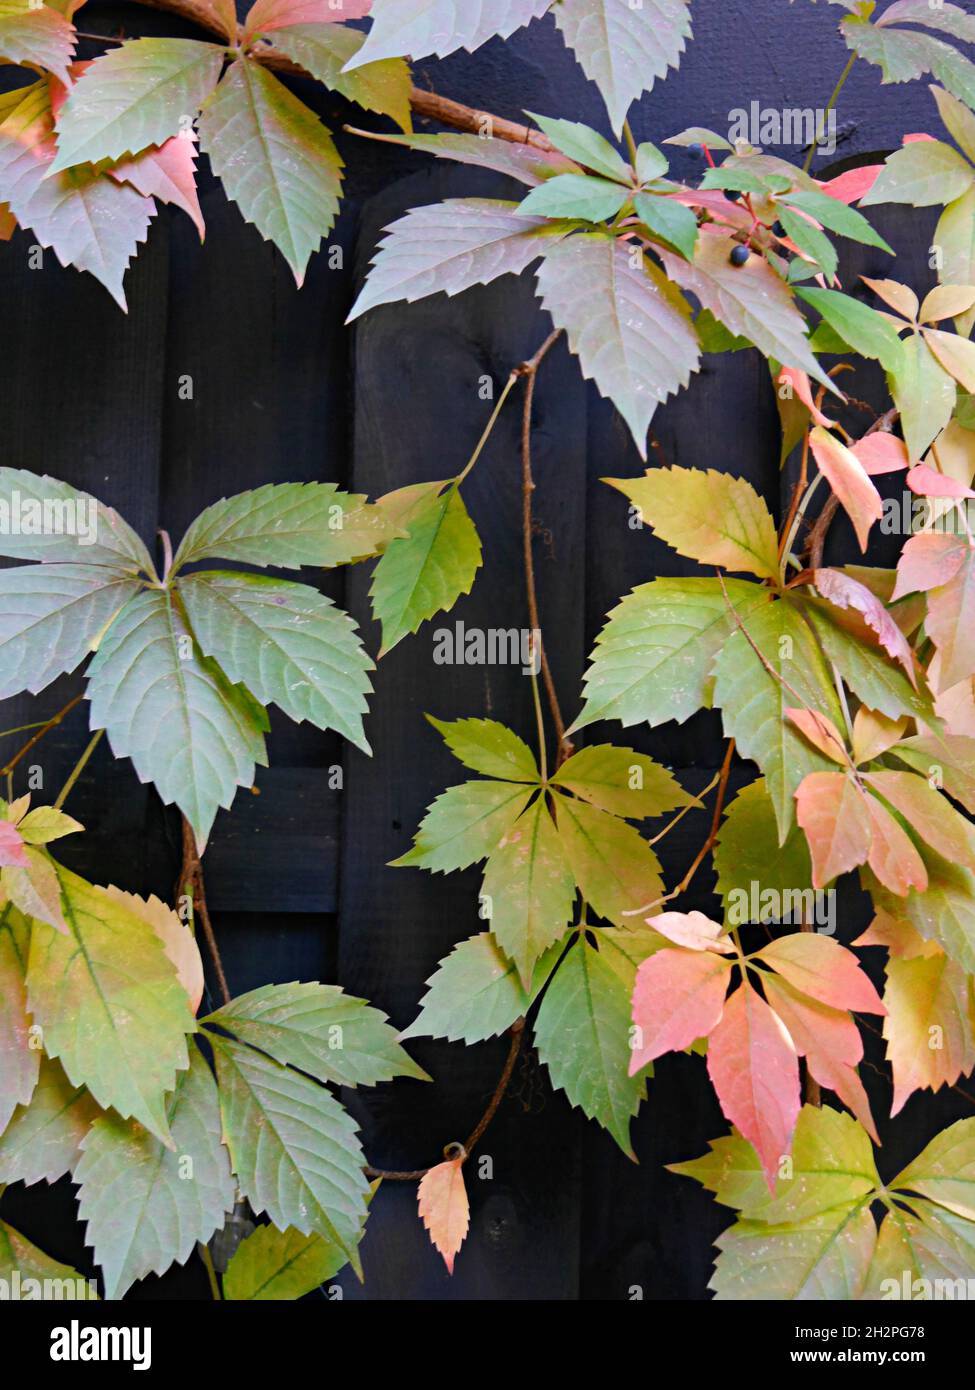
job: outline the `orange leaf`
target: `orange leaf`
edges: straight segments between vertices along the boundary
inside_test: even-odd
[[[833,1008],[881,1014],[885,1012],[879,996],[853,953],[828,937],[815,932],[802,932],[781,938],[762,948],[757,955],[803,994]]]
[[[906,716],[894,720],[864,705],[855,714],[853,730],[853,759],[856,764],[866,763],[879,756],[899,742],[905,733],[909,722]]]
[[[453,1274],[455,1257],[466,1237],[469,1226],[469,1203],[463,1176],[462,1158],[458,1157],[444,1162],[430,1169],[420,1182],[418,1192],[418,1206],[419,1214],[434,1246],[444,1258],[448,1273]]]
[[[632,1018],[637,1031],[628,1073],[633,1076],[651,1061],[667,1052],[681,1050],[710,1033],[721,1018],[732,964],[715,952],[665,948],[643,962],[637,972],[632,999]]]
[[[888,1010],[883,1029],[887,1045],[887,1058],[892,1067],[894,1087],[891,1115],[896,1115],[915,1091],[926,1088],[936,1091],[943,1085],[952,1084],[975,1067],[975,1041],[970,980],[964,969],[940,951],[930,955],[888,960],[884,1000]]]
[[[910,772],[879,771],[865,775],[865,780],[880,793],[937,852],[950,861],[975,870],[975,830],[925,778]]]
[[[816,424],[828,429],[833,428],[836,424],[827,418],[815,403],[808,374],[800,369],[785,366],[778,377],[778,383],[782,385],[786,384],[790,386],[793,394],[805,405]]]
[[[799,709],[786,707],[783,712],[808,740],[815,747],[827,757],[842,766],[848,766],[849,762],[844,741],[832,721],[827,717],[811,709]]]
[[[871,527],[883,515],[883,505],[879,493],[855,453],[820,426],[816,426],[810,434],[810,444],[817,463],[852,522],[862,551],[866,550]]]
[[[818,772],[807,775],[796,792],[797,819],[806,836],[812,859],[814,888],[824,888],[834,879],[865,862],[870,850],[870,835],[863,807],[863,796],[855,782],[842,773]]]
[[[928,875],[922,859],[910,838],[899,824],[875,797],[867,796],[864,800],[870,823],[871,844],[868,859],[869,866],[880,881],[898,896],[905,897],[912,887],[922,893],[928,888]]]
[[[858,202],[870,191],[885,166],[881,164],[874,164],[851,169],[821,185],[823,192],[848,204]]]
[[[773,1192],[781,1160],[789,1153],[800,1106],[798,1057],[795,1046],[782,1021],[746,981],[730,998],[722,1016],[709,1041],[707,1068],[725,1116],[754,1147],[760,1159],[769,1188]]]

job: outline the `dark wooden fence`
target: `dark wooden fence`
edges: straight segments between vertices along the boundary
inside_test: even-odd
[[[176,534],[210,501],[269,481],[330,480],[374,496],[412,481],[455,475],[486,420],[478,385],[486,374],[499,383],[550,331],[527,275],[462,295],[376,310],[349,333],[342,323],[382,227],[408,208],[452,195],[509,192],[504,180],[345,140],[350,196],[331,244],[344,248],[343,269],[317,256],[300,294],[280,259],[207,182],[207,245],[201,249],[188,222],[163,210],[127,282],[131,312],[124,318],[98,284],[45,258],[43,271],[27,269],[27,235],[0,249],[0,291],[6,335],[0,417],[4,462],[71,481],[120,509],[150,543],[161,526]],[[436,666],[431,624],[381,661],[368,723],[372,760],[311,729],[275,717],[268,770],[218,820],[206,861],[208,892],[233,991],[297,979],[336,981],[408,1024],[438,959],[477,928],[477,872],[442,877],[384,867],[405,849],[427,803],[458,776],[455,765],[421,715],[493,715],[531,734],[529,683],[512,667]],[[346,1297],[363,1299],[698,1299],[705,1297],[714,1237],[729,1219],[696,1185],[666,1173],[663,1164],[698,1155],[725,1127],[699,1059],[682,1056],[662,1061],[635,1129],[636,1166],[552,1089],[530,1050],[482,1150],[494,1160],[492,1180],[472,1180],[472,1231],[450,1280],[416,1218],[415,1187],[387,1182],[378,1193],[363,1250],[366,1282],[345,1281]],[[540,372],[534,430],[538,567],[543,623],[564,707],[575,714],[585,660],[606,613],[625,591],[656,574],[691,574],[695,567],[628,523],[626,501],[598,480],[642,471],[622,424],[558,346]],[[659,138],[692,122],[721,126],[734,106],[819,104],[845,54],[823,7],[783,15],[778,0],[697,0],[697,41],[680,73],[646,99],[635,120],[638,137]],[[778,470],[779,432],[768,372],[756,352],[706,359],[702,373],[654,421],[658,460],[718,468],[750,479],[779,513],[790,483]],[[407,1081],[348,1096],[374,1164],[408,1168],[436,1161],[443,1144],[468,1133],[494,1086],[505,1052],[503,1041],[471,1048],[422,1040],[412,1048],[436,1084]],[[97,881],[171,896],[178,869],[178,820],[102,745],[71,800],[88,833],[64,844],[63,859]],[[518,409],[510,406],[464,490],[484,543],[485,568],[448,620],[483,628],[527,625],[521,566]],[[522,106],[603,122],[598,106],[549,25],[429,68],[436,89],[513,117]],[[883,90],[868,70],[848,88],[843,155],[895,144],[897,131],[932,127],[923,91]],[[660,757],[694,790],[712,778],[722,751],[718,718],[701,714],[679,728],[588,731]],[[69,1183],[6,1191],[0,1211],[57,1257],[88,1267]],[[911,1100],[883,1152],[890,1169],[966,1106],[953,1094]],[[46,790],[57,789],[88,735],[82,707],[37,750]],[[177,33],[180,25],[132,6],[88,7],[85,28]],[[380,644],[367,604],[368,566],[320,578],[362,623],[372,650]],[[904,252],[900,278],[928,284],[925,229],[889,214],[883,223]],[[688,816],[660,848],[670,880],[685,868],[707,827],[704,812]],[[70,677],[35,699],[6,702],[3,728],[57,710],[82,683]],[[207,1297],[201,1270],[177,1270],[134,1289],[131,1298]],[[880,1116],[890,1109],[880,1041],[870,1034],[864,1073]],[[839,938],[848,942],[865,924],[865,902],[853,888],[843,894]],[[849,273],[889,274],[889,258],[869,251],[846,266]],[[713,909],[708,872],[699,876],[688,905]],[[348,114],[332,97],[312,98],[335,124]],[[853,554],[843,521],[833,527],[836,556]],[[180,399],[179,379],[190,376],[193,400]],[[334,767],[343,767],[343,789],[328,789]],[[879,398],[879,381],[857,389]]]

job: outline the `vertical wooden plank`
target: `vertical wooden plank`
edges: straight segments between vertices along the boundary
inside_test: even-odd
[[[478,871],[444,877],[383,867],[406,849],[428,803],[465,775],[421,716],[487,715],[507,722],[532,740],[531,685],[518,668],[434,664],[433,632],[461,620],[468,629],[528,626],[521,565],[520,405],[513,399],[463,491],[484,543],[484,564],[471,595],[397,647],[381,662],[369,725],[375,760],[350,752],[344,814],[339,954],[340,978],[347,989],[370,997],[402,1027],[415,1016],[425,981],[453,944],[478,931]],[[498,391],[512,367],[535,351],[550,330],[528,277],[510,277],[460,296],[380,309],[365,318],[356,330],[355,486],[375,496],[414,481],[454,477],[465,464],[492,408],[477,395],[480,380],[489,375]],[[540,1112],[507,1099],[480,1150],[493,1164],[493,1177],[480,1181],[476,1162],[469,1166],[473,1229],[450,1280],[417,1220],[415,1184],[383,1184],[364,1245],[365,1285],[348,1284],[348,1296],[367,1298],[572,1298],[577,1296],[579,1131],[562,1099],[546,1095]],[[569,691],[581,670],[586,395],[563,346],[545,363],[539,378],[535,435],[536,519],[552,536],[554,561],[541,536],[536,544],[542,610],[558,681]],[[423,1040],[410,1048],[435,1079],[432,1087],[408,1080],[350,1100],[361,1117],[371,1163],[410,1168],[438,1162],[443,1144],[468,1136],[495,1085],[508,1044],[501,1040],[471,1048]],[[358,265],[363,271],[381,228],[409,208],[462,192],[498,192],[500,181],[440,168],[397,185],[366,206]],[[378,630],[368,622],[367,575],[360,566],[350,573],[350,606],[378,646]]]

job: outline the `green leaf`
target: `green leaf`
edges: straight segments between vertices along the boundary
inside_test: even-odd
[[[536,278],[543,307],[550,312],[556,327],[565,329],[571,351],[578,356],[584,377],[594,380],[601,394],[613,402],[629,427],[641,457],[646,458],[647,429],[658,405],[686,384],[699,365],[699,346],[687,303],[656,267],[636,248],[608,235],[589,233],[572,236],[547,251]],[[579,295],[579,285],[587,286],[586,296]]]
[[[649,757],[629,749],[604,744],[582,749],[566,760],[551,779],[552,784],[569,790],[593,805],[614,815],[638,820],[659,816],[682,807],[700,804],[684,790],[669,771]]]
[[[75,35],[73,27],[65,17],[46,5],[35,4],[28,0],[0,0],[0,58],[10,63],[25,64],[55,73],[62,82],[68,82],[68,69],[75,49]]]
[[[558,833],[569,865],[584,899],[598,915],[622,927],[634,925],[636,918],[627,915],[662,897],[665,890],[659,862],[653,850],[633,826],[597,807],[562,796],[557,801]]]
[[[562,238],[570,228],[541,218],[520,216],[517,203],[497,199],[471,198],[453,200],[414,209],[387,227],[366,282],[346,322],[351,322],[378,305],[404,300],[411,303],[440,291],[451,297],[475,285],[489,283],[503,274],[520,274],[551,246]]]
[[[755,1149],[737,1133],[711,1142],[708,1154],[691,1162],[668,1165],[670,1171],[700,1181],[724,1205],[736,1208],[748,1220],[772,1224],[804,1222],[834,1208],[859,1203],[881,1186],[869,1137],[857,1121],[840,1111],[806,1104],[801,1110],[795,1131],[790,1164],[777,1183],[775,1193],[771,1195]]]
[[[461,48],[473,51],[492,37],[508,38],[510,34],[547,10],[551,0],[493,0],[490,7],[472,6],[465,0],[384,0],[383,5],[376,10],[367,42],[349,65],[353,68],[388,57],[408,53],[415,60],[432,55],[443,57]]]
[[[880,361],[887,371],[898,371],[902,366],[903,346],[895,328],[872,308],[841,292],[811,287],[797,288],[797,294],[814,308],[847,345],[860,355]]]
[[[545,994],[535,1025],[535,1044],[541,1061],[548,1067],[553,1086],[564,1090],[571,1103],[608,1130],[626,1155],[635,1159],[630,1139],[630,1123],[646,1093],[645,1077],[627,1075],[630,1059],[630,992],[617,974],[583,936],[565,958]]]
[[[29,1101],[18,1109],[0,1136],[0,1183],[23,1182],[28,1186],[41,1180],[51,1184],[72,1170],[80,1152],[80,1146],[92,1123],[102,1113],[87,1090],[68,1081],[59,1063],[43,1056],[36,1087]]]
[[[697,218],[692,209],[667,196],[639,193],[634,196],[634,208],[653,240],[661,240],[676,249],[688,260],[693,259],[698,233]]]
[[[900,665],[895,664],[876,643],[858,637],[843,625],[836,610],[819,600],[807,599],[802,602],[802,611],[811,623],[828,660],[836,666],[845,681],[864,704],[895,720],[905,715],[930,723],[938,723],[928,693],[914,689]]]
[[[717,1299],[724,1301],[765,1300],[810,1300],[847,1301],[859,1299],[865,1284],[878,1233],[867,1202],[835,1207],[805,1222],[770,1225],[756,1221],[739,1221],[716,1240],[720,1252],[710,1286]]]
[[[217,1025],[284,1064],[291,1065],[323,1081],[347,1086],[371,1085],[400,1076],[429,1079],[398,1044],[396,1031],[389,1025],[385,1015],[335,986],[312,983],[266,985],[239,997],[209,1016],[205,1021]]]
[[[166,1114],[176,1148],[170,1151],[137,1124],[108,1114],[96,1120],[82,1144],[82,1157],[74,1169],[74,1179],[79,1185],[79,1215],[87,1224],[86,1239],[102,1269],[106,1299],[120,1298],[133,1283],[152,1272],[162,1275],[174,1262],[185,1263],[199,1242],[206,1243],[234,1207],[235,1190],[227,1152],[221,1142],[220,1111],[214,1079],[202,1054],[194,1047],[189,1069],[180,1076],[175,1090],[166,1100]]]
[[[82,166],[47,177],[57,153],[49,87],[43,82],[24,90],[22,100],[0,123],[0,203],[6,204],[20,226],[31,230],[39,246],[53,249],[60,263],[92,273],[106,288],[121,308],[127,309],[122,281],[130,260],[145,239],[156,207],[152,199],[90,166]],[[74,552],[63,558],[78,559]]]
[[[39,807],[27,813],[17,826],[18,830],[26,844],[37,846],[45,845],[71,834],[81,831],[85,828],[71,817],[54,807]]]
[[[711,708],[714,660],[736,627],[717,578],[666,579],[639,586],[614,609],[598,638],[585,679],[585,705],[571,732],[601,719],[618,719],[626,726],[644,722],[654,726],[673,719],[681,723],[700,708]],[[725,584],[732,603],[744,622],[756,607],[768,601],[764,587],[731,578]]]
[[[76,564],[51,564],[18,567],[0,571],[0,698],[8,698],[25,690],[36,695],[64,672],[72,671],[84,660],[118,610],[141,590],[138,580],[101,566]]]
[[[597,222],[614,217],[629,199],[631,191],[617,183],[589,175],[568,173],[556,175],[532,190],[519,206],[518,211],[521,216],[541,216],[553,218],[580,219]]]
[[[128,603],[111,626],[87,672],[92,729],[106,728],[115,757],[130,757],[141,780],[153,782],[165,804],[176,803],[192,824],[199,843],[205,843],[219,806],[230,807],[237,787],[253,785],[255,764],[266,765],[263,732],[267,725],[262,711],[198,652],[172,590],[147,590]]]
[[[533,112],[527,112],[543,132],[560,152],[580,165],[613,181],[629,185],[633,177],[630,167],[611,143],[589,126],[578,122],[541,116]]]
[[[677,467],[655,467],[638,479],[606,479],[629,498],[639,510],[640,519],[653,527],[656,534],[679,552],[703,563],[754,574],[761,578],[779,578],[776,529],[767,505],[748,481],[712,470]]]
[[[214,659],[233,683],[244,685],[262,705],[276,704],[297,723],[307,720],[319,729],[334,729],[366,753],[370,751],[361,720],[372,688],[367,673],[374,665],[364,650],[352,620],[328,598],[308,586],[262,576],[203,571],[180,580],[178,587],[194,636],[205,655]]]
[[[889,1184],[893,1189],[905,1192],[916,1192],[969,1221],[975,1222],[975,1119],[962,1119],[942,1130],[910,1164]]]
[[[392,540],[375,569],[370,592],[374,616],[382,624],[383,642],[381,656],[389,652],[397,643],[439,612],[449,611],[460,596],[470,592],[482,559],[481,543],[458,487],[438,481],[415,488],[416,498],[401,516],[401,526],[409,535]]]
[[[893,249],[862,214],[842,201],[827,194],[808,190],[800,190],[787,194],[785,200],[789,206],[795,207],[812,216],[825,227],[845,237],[895,254]]]
[[[867,1285],[861,1296],[864,1300],[877,1301],[894,1297],[927,1300],[939,1296],[938,1288],[957,1289],[959,1279],[966,1288],[975,1262],[975,1225],[925,1201],[913,1197],[910,1212],[896,1206],[889,1212],[881,1227]]]
[[[942,858],[927,845],[917,845],[928,875],[928,887],[924,894],[911,890],[906,899],[889,898],[890,913],[909,922],[926,941],[936,941],[968,974],[975,974],[975,874]],[[888,901],[872,882],[869,887],[876,903]]]
[[[971,161],[975,161],[975,116],[969,107],[945,90],[933,85],[930,89],[935,100],[943,123],[958,145]],[[945,283],[968,283],[967,281],[959,282],[948,281]]]
[[[291,1227],[282,1232],[270,1224],[257,1227],[239,1246],[231,1259],[223,1278],[223,1297],[230,1301],[294,1301],[315,1290],[332,1278],[349,1262],[345,1251],[320,1234],[303,1234]]]
[[[831,282],[835,281],[838,264],[837,252],[823,232],[797,213],[792,211],[783,203],[778,206],[779,218],[785,232],[792,242],[822,270],[826,278]]]
[[[955,5],[943,4],[932,6],[923,1],[919,4],[911,4],[909,13],[900,7],[892,7],[881,16],[881,22],[870,25],[858,19],[843,20],[841,26],[848,45],[857,55],[882,67],[884,83],[901,83],[914,80],[930,73],[959,99],[971,106],[975,100],[975,65],[950,45],[932,36],[884,24],[888,13],[896,9],[897,18],[953,34],[972,19]]]
[[[631,104],[652,88],[656,80],[678,65],[692,29],[687,0],[646,0],[637,7],[617,0],[563,0],[555,9],[556,23],[588,78],[596,83],[605,102],[614,131],[619,135]]]
[[[100,890],[60,866],[58,870],[67,934],[35,921],[32,926],[27,978],[29,1003],[36,1022],[42,1027],[47,1056],[58,1059],[73,1085],[85,1085],[102,1108],[113,1107],[123,1118],[133,1117],[170,1147],[172,1142],[163,1097],[189,1063],[185,1035],[196,1029],[188,999],[159,937],[150,925]]]
[[[938,279],[944,284],[969,284],[975,282],[975,185],[961,197],[945,207],[934,233],[933,244],[940,247],[942,259]],[[975,321],[975,308],[954,319],[956,330],[965,338],[969,337]]]
[[[161,145],[169,138],[189,131],[197,111],[218,82],[226,52],[216,44],[176,38],[141,38],[123,43],[92,62],[75,82],[57,118],[57,157],[51,167],[52,174],[82,163],[92,164],[138,154],[147,147]]]
[[[930,445],[949,423],[956,402],[957,390],[954,380],[939,364],[921,337],[916,334],[903,341],[903,363],[901,368],[890,375],[890,390],[901,417],[902,428],[912,461],[920,460]]]
[[[363,1172],[365,1161],[352,1119],[323,1086],[251,1049],[233,1041],[210,1035],[216,1062],[224,1136],[241,1190],[257,1214],[265,1211],[280,1230],[292,1226],[303,1234],[319,1233],[340,1248],[359,1271],[358,1243],[366,1214],[368,1184]]]
[[[780,901],[789,901],[784,895],[809,889],[812,883],[810,854],[804,834],[796,826],[791,829],[784,842],[780,844],[775,810],[763,780],[759,779],[742,789],[728,808],[714,852],[714,867],[718,877],[717,890],[724,900],[727,914],[729,896],[734,893],[744,896],[739,901],[751,900],[753,885],[782,894]]]
[[[546,949],[563,936],[572,913],[576,895],[574,882],[558,832],[541,796],[506,832],[503,840],[491,853],[485,871],[481,896],[483,913],[503,950],[516,964],[523,984],[530,985],[534,964]]]
[[[97,1301],[93,1280],[87,1280],[77,1270],[54,1260],[36,1247],[6,1222],[0,1221],[0,1276],[9,1286],[14,1274],[19,1276],[22,1299],[33,1298],[35,1284],[37,1289],[36,1298],[43,1298],[43,1290],[49,1291],[51,1301],[63,1299]]]
[[[28,1105],[37,1083],[40,1059],[39,1039],[32,1037],[25,975],[30,942],[30,925],[8,901],[0,910],[0,1136],[18,1107]],[[2,1160],[2,1139],[0,1139],[0,1164]]]
[[[920,140],[911,142],[888,157],[882,171],[870,190],[861,200],[861,206],[873,206],[884,203],[905,203],[917,207],[947,204],[962,196],[975,184],[975,170],[954,148],[941,141]]]
[[[300,288],[310,258],[334,224],[341,194],[343,163],[329,133],[318,117],[260,64],[243,58],[234,62],[204,106],[199,125],[200,143],[228,196],[237,203],[244,218],[255,225],[265,240],[273,241],[288,262]]]
[[[765,355],[784,365],[806,371],[810,376],[834,389],[820,368],[808,345],[805,322],[788,287],[763,257],[753,255],[744,267],[734,267],[729,259],[733,241],[723,233],[703,232],[699,238],[693,263],[689,263],[666,251],[660,253],[669,278],[696,296],[702,308],[709,310],[733,335],[746,338]]]
[[[154,575],[152,562],[141,540],[118,513],[88,494],[60,481],[23,470],[0,467],[0,516],[31,518],[31,532],[16,535],[9,526],[0,531],[0,554],[15,559],[109,567],[121,573]],[[70,522],[81,520],[72,533]],[[49,521],[47,527],[42,523],[46,511]],[[100,575],[104,582],[111,576]]]
[[[450,750],[464,765],[488,777],[514,781],[538,783],[540,776],[537,761],[527,744],[505,725],[490,719],[469,718],[446,722],[427,715],[428,722],[441,734]]]
[[[491,932],[482,932],[456,945],[429,979],[418,1017],[401,1035],[401,1039],[428,1036],[473,1044],[501,1034],[519,1018],[525,1016],[554,969],[565,947],[565,940],[559,941],[541,956],[534,967],[529,988],[523,988],[515,964],[504,954]]]
[[[398,56],[370,63],[349,72],[343,72],[344,65],[357,54],[367,39],[365,35],[340,23],[305,23],[274,29],[270,40],[277,51],[285,55],[326,86],[366,109],[390,116],[407,133],[411,128],[410,90],[411,77],[408,63]]]
[[[637,148],[635,164],[636,176],[641,184],[646,185],[666,175],[669,167],[668,157],[653,142],[642,142]]]
[[[305,566],[328,568],[373,556],[395,533],[381,507],[367,503],[364,496],[342,492],[332,483],[269,484],[218,502],[202,511],[185,533],[173,563],[173,572],[190,563],[205,559],[232,560],[256,566],[295,569]]]
[[[413,848],[392,863],[396,867],[422,867],[434,872],[448,872],[469,867],[492,853],[525,809],[533,793],[534,788],[498,781],[471,781],[444,791],[431,805],[417,832]]]
[[[716,663],[715,702],[722,710],[725,735],[736,740],[740,754],[757,762],[765,776],[768,792],[774,807],[781,844],[795,821],[794,794],[805,775],[834,766],[800,735],[783,711],[792,706],[820,711],[840,727],[843,719],[829,670],[808,626],[788,601],[778,601],[755,610],[744,622],[747,633],[737,630],[726,641]],[[762,661],[750,643],[762,653]]]

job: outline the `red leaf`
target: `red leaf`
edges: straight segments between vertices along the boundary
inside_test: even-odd
[[[878,994],[853,953],[830,938],[816,932],[803,932],[781,938],[762,948],[757,954],[802,993],[833,1008],[883,1014],[885,1010]]]
[[[882,431],[876,431],[857,441],[851,446],[851,450],[859,460],[867,474],[872,476],[894,472],[909,467],[909,455],[905,442],[896,436]]]
[[[885,651],[899,663],[912,683],[916,686],[913,652],[907,639],[882,601],[863,584],[841,570],[821,567],[814,572],[814,583],[821,596],[841,609],[851,608],[860,613],[879,640]]]
[[[301,24],[341,22],[362,18],[369,14],[372,7],[372,0],[341,0],[341,4],[337,6],[330,0],[257,0],[245,19],[245,32],[247,37]]]
[[[835,1092],[864,1126],[878,1145],[879,1141],[866,1093],[855,1068],[863,1057],[863,1042],[855,1022],[847,1012],[831,1008],[799,993],[784,980],[769,975],[763,981],[767,1001],[786,1026],[798,1052],[806,1057],[809,1071],[819,1084]]]
[[[848,204],[859,201],[870,191],[885,166],[881,164],[874,164],[851,169],[821,185],[823,192]]]
[[[816,462],[852,521],[862,551],[866,550],[872,524],[883,516],[883,504],[879,494],[856,455],[820,425],[811,431],[810,442]]]
[[[954,479],[925,464],[916,464],[908,472],[906,481],[910,489],[920,495],[941,498],[958,499],[975,498],[975,491]]]
[[[897,569],[897,581],[892,596],[892,602],[913,592],[925,592],[948,583],[957,574],[963,563],[968,547],[966,538],[955,535],[933,532],[924,532],[908,539],[901,554]]]
[[[648,925],[677,945],[695,951],[713,951],[722,954],[733,954],[735,949],[728,937],[724,935],[722,926],[698,911],[688,913],[666,912],[646,919]]]
[[[731,970],[731,962],[713,952],[665,948],[643,962],[637,972],[632,999],[632,1019],[637,1031],[628,1074],[634,1075],[656,1058],[670,1051],[682,1050],[712,1031],[721,1018]]]
[[[142,194],[179,207],[192,219],[202,242],[205,235],[205,226],[196,188],[196,140],[195,133],[173,137],[157,148],[149,148],[135,157],[115,165],[109,171],[116,180],[129,184]]]
[[[26,868],[29,864],[23,839],[17,827],[8,821],[0,820],[0,866],[10,866]]]
[[[808,374],[800,369],[785,367],[781,372],[778,379],[779,385],[788,384],[791,388],[793,394],[805,405],[816,424],[828,429],[833,428],[836,424],[827,418],[815,403]]]
[[[870,835],[863,807],[863,796],[855,782],[843,773],[816,772],[804,778],[796,793],[797,820],[804,832],[809,846],[813,869],[812,882],[816,889],[824,888],[834,879],[864,863],[870,851]]]
[[[754,1147],[760,1159],[770,1191],[774,1191],[780,1162],[789,1152],[800,1107],[798,1056],[793,1042],[781,1020],[746,982],[732,995],[709,1042],[707,1068],[725,1116]]]
[[[865,775],[865,780],[880,793],[939,854],[950,861],[975,870],[975,830],[924,777],[911,772],[879,771]]]
[[[928,888],[928,875],[922,859],[910,838],[899,824],[875,797],[867,796],[863,802],[869,817],[871,841],[868,863],[873,872],[882,883],[898,896],[905,897],[912,887],[922,893]]]
[[[455,1257],[464,1242],[469,1229],[469,1203],[463,1176],[462,1160],[458,1157],[431,1168],[420,1182],[418,1192],[418,1206],[419,1214],[434,1246],[443,1257],[448,1271],[452,1276]]]
[[[784,713],[808,740],[815,747],[827,757],[844,767],[850,763],[844,741],[832,721],[827,717],[815,711],[808,709],[785,708]]]

